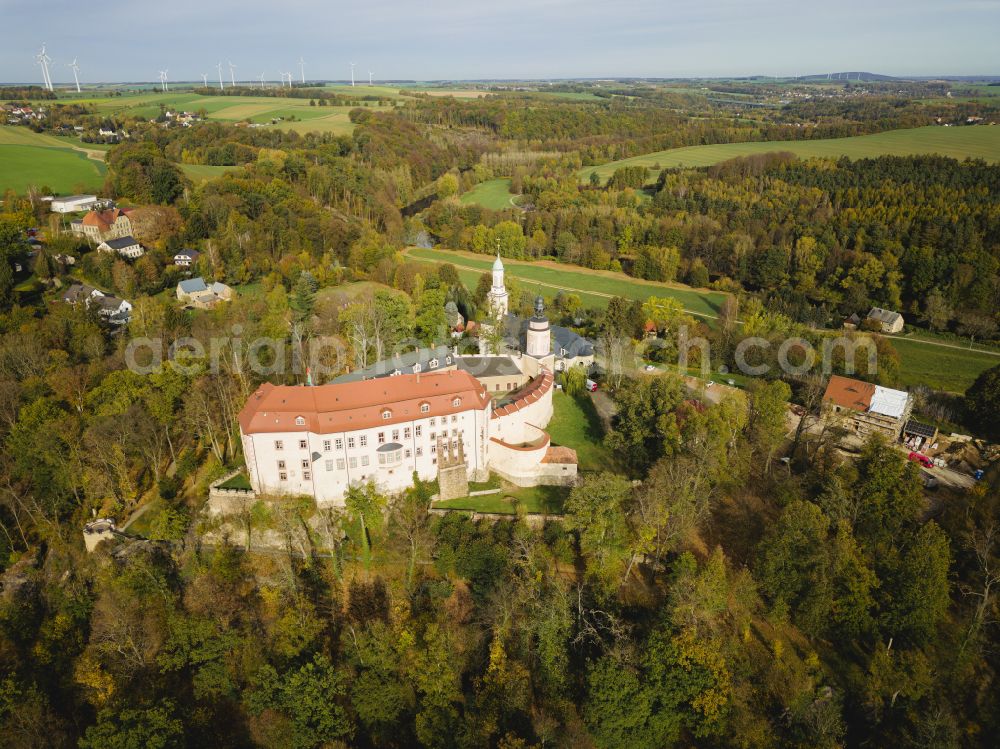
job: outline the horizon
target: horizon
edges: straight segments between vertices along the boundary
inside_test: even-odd
[[[155,82],[158,70],[176,71],[176,80],[196,82],[204,72],[213,77],[220,61],[228,82],[228,61],[235,62],[237,80],[275,79],[289,70],[299,79],[299,58],[305,57],[307,80],[350,80],[350,62],[357,62],[357,79],[391,81],[515,81],[609,79],[702,79],[764,77],[791,78],[841,71],[869,71],[902,79],[994,76],[993,33],[1000,24],[1000,0],[965,0],[947,7],[923,0],[911,4],[893,0],[876,9],[858,0],[847,0],[836,7],[807,8],[782,0],[747,5],[730,0],[654,2],[650,0],[624,0],[609,16],[605,4],[590,0],[515,0],[503,6],[445,0],[425,9],[389,0],[366,7],[301,0],[275,24],[273,8],[262,3],[205,5],[185,0],[136,12],[135,4],[109,0],[100,16],[116,19],[111,42],[94,46],[80,36],[79,9],[64,0],[56,0],[43,8],[27,0],[10,0],[4,15],[11,42],[0,51],[0,79],[29,82],[41,80],[35,54],[46,43],[55,84],[72,84],[69,62],[78,59],[82,84]]]

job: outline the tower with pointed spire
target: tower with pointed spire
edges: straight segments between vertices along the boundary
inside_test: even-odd
[[[508,293],[505,287],[504,276],[504,266],[500,256],[499,239],[497,245],[497,254],[496,259],[492,267],[492,286],[488,296],[488,305],[494,318],[501,318],[508,313],[509,305]]]

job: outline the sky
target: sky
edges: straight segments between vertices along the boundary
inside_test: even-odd
[[[216,63],[235,63],[237,78],[275,80],[287,70],[299,77],[298,59],[305,57],[307,78],[348,79],[353,61],[360,81],[372,70],[376,79],[532,79],[590,77],[698,77],[756,75],[790,76],[841,71],[863,71],[892,75],[1000,75],[1000,0],[798,0],[378,0],[103,0],[91,5],[74,0],[0,0],[0,82],[41,82],[41,73],[33,58],[45,42],[55,83],[73,80],[68,64],[77,57],[84,82],[152,81],[166,68],[171,80],[198,80],[204,72],[217,79]]]

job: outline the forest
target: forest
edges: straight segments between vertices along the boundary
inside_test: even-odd
[[[902,311],[912,329],[960,340],[995,341],[1000,307],[1000,166],[935,157],[809,161],[772,153],[695,169],[620,172],[604,184],[579,184],[579,167],[674,145],[842,135],[965,117],[969,103],[931,104],[891,93],[735,114],[692,94],[622,85],[591,103],[497,92],[475,100],[415,96],[389,111],[353,110],[351,135],[307,134],[206,122],[184,127],[111,115],[129,136],[108,150],[104,195],[125,206],[146,253],[135,261],[96,251],[46,209],[44,188],[3,197],[0,227],[0,747],[598,747],[990,747],[1000,727],[998,636],[1000,577],[1000,493],[995,464],[970,490],[926,489],[918,464],[877,436],[845,452],[840,426],[821,426],[822,372],[770,373],[712,399],[666,369],[680,360],[675,335],[682,328],[711,342],[711,361],[694,349],[691,367],[733,367],[736,345],[749,336],[776,343],[793,335],[816,345],[848,315],[876,305]],[[446,303],[470,321],[486,319],[490,276],[465,278],[453,264],[418,262],[402,251],[414,244],[493,254],[498,242],[504,258],[549,260],[727,293],[716,320],[695,319],[674,298],[612,299],[599,309],[564,291],[545,295],[548,318],[594,340],[608,367],[598,377],[613,414],[602,421],[579,376],[559,376],[564,396],[593,419],[588,436],[611,457],[599,470],[584,471],[556,514],[513,513],[501,521],[432,510],[433,481],[390,497],[373,484],[353,486],[343,508],[319,509],[308,498],[260,498],[226,525],[203,511],[210,485],[243,464],[237,413],[262,380],[302,385],[302,368],[262,375],[245,364],[253,339],[274,339],[289,362],[322,337],[335,338],[346,358],[322,361],[333,374],[372,364],[400,346],[451,343]],[[964,394],[915,391],[915,416],[986,439],[1000,439],[1000,367],[993,367]],[[132,301],[128,331],[112,330],[93,309],[61,301],[68,283],[87,282]],[[173,289],[188,274],[225,282],[237,291],[232,301],[208,310],[183,309]],[[508,177],[517,203],[498,212],[459,200],[472,186]],[[889,338],[874,336],[875,364],[855,376],[895,386],[900,360]],[[133,522],[122,536],[86,552],[82,527],[95,516]],[[147,374],[129,368],[130,341],[140,337],[168,364]],[[175,346],[189,340],[225,340],[216,367]],[[508,277],[512,311],[530,315],[536,292]],[[85,108],[61,110],[57,121],[89,127],[110,117]],[[185,177],[184,164],[238,167],[200,183]],[[201,252],[190,270],[172,262],[181,248]],[[609,366],[639,356],[654,372]],[[753,363],[772,363],[775,345]],[[789,403],[800,417],[789,431]]]

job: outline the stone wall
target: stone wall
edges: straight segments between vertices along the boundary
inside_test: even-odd
[[[251,490],[231,489],[223,489],[219,486],[243,471],[237,469],[215,481],[210,486],[207,507],[208,513],[213,516],[222,515],[230,515],[245,511],[257,501],[257,493]]]

